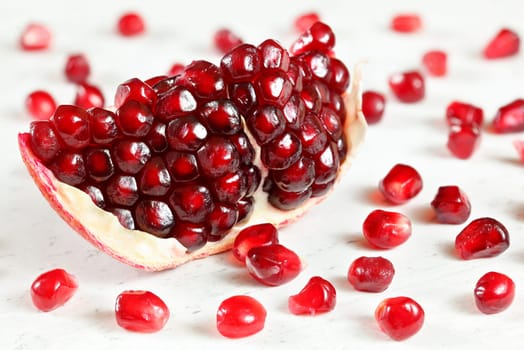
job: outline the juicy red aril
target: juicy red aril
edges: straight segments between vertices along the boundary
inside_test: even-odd
[[[50,118],[54,112],[56,108],[56,104],[54,98],[47,92],[42,90],[38,90],[29,94],[26,99],[25,102],[26,109],[33,118],[37,120],[46,120]]]
[[[381,330],[391,338],[398,341],[404,340],[416,334],[423,326],[425,315],[423,308],[414,300],[408,297],[400,297],[388,298],[382,301],[375,310],[375,318]]]
[[[303,289],[298,294],[290,296],[288,299],[288,308],[290,312],[296,315],[314,315],[328,312],[333,310],[336,304],[336,289],[330,282],[320,277],[316,276],[311,278]]]
[[[81,54],[75,54],[68,57],[65,65],[64,72],[68,81],[79,84],[81,83],[85,83],[90,74],[90,65],[85,55]]]
[[[302,157],[287,168],[282,170],[275,170],[271,172],[271,177],[275,185],[285,191],[292,192],[300,191],[311,186],[314,182],[315,178],[315,168],[314,161],[306,157]]]
[[[389,79],[389,85],[392,91],[398,99],[400,101],[406,103],[412,103],[420,101],[424,98],[425,94],[425,84],[423,76],[417,71],[407,71],[409,72],[397,73],[392,75]]]
[[[277,69],[286,72],[289,68],[290,62],[290,58],[289,54],[279,43],[272,39],[268,39],[263,42],[257,47],[260,53],[263,68],[268,69]]]
[[[484,119],[483,109],[468,103],[458,101],[454,101],[448,105],[446,111],[446,120],[448,125],[450,126],[458,124],[474,124],[480,127],[483,123]]]
[[[267,313],[263,305],[255,299],[249,296],[241,295],[237,295],[226,299],[219,305],[216,316],[216,326],[219,333],[224,336],[230,338],[240,338],[249,336],[259,332],[264,328]]]
[[[242,39],[229,29],[223,28],[216,31],[213,38],[214,45],[221,53],[225,54],[239,45],[243,43]]]
[[[402,164],[396,164],[379,183],[379,190],[388,201],[395,204],[401,204],[406,202],[417,195],[422,190],[423,184],[421,176],[416,169],[408,165]]]
[[[298,207],[311,197],[314,185],[302,191],[291,192],[289,191],[285,191],[277,187],[269,187],[268,191],[270,192],[268,198],[269,203],[278,208],[284,210],[291,210]]]
[[[519,52],[520,46],[520,38],[517,33],[510,29],[504,28],[499,31],[487,44],[483,51],[483,56],[488,59],[495,59],[507,57],[515,55]]]
[[[422,62],[425,68],[430,75],[437,77],[441,77],[447,75],[447,56],[446,52],[439,50],[433,50],[425,53],[422,58]]]
[[[74,186],[79,185],[84,182],[87,176],[86,171],[84,159],[81,154],[72,152],[62,152],[55,158],[53,162],[49,164],[49,168],[55,173],[57,178],[61,181],[67,184]]]
[[[496,272],[488,272],[480,278],[476,284],[474,291],[475,300],[477,307],[482,313],[489,314],[493,314],[501,312],[505,310],[510,306],[514,299],[515,293],[515,284],[511,278],[504,274]]]
[[[205,186],[192,185],[191,184],[174,189],[170,196],[170,202],[174,211],[178,218],[185,221],[195,223],[202,223],[213,210],[213,203],[210,191]]]
[[[82,83],[77,86],[77,92],[75,98],[74,104],[82,108],[86,109],[94,107],[103,107],[105,102],[103,94],[101,90],[97,86],[86,83]]]
[[[168,76],[171,77],[179,75],[183,72],[185,65],[181,63],[174,63],[170,68],[168,72]],[[150,86],[154,86],[156,83],[154,84],[149,84]]]
[[[165,325],[170,317],[170,313],[166,304],[156,295],[148,291],[124,291],[117,296],[115,306],[115,315],[117,323],[120,327],[130,331],[144,333],[152,333],[161,330]]]
[[[136,78],[132,78],[124,82],[118,86],[116,92],[114,102],[116,108],[120,108],[126,101],[133,100],[140,103],[150,106],[156,99],[156,94],[152,87],[144,82]]]
[[[278,244],[278,233],[277,229],[274,225],[267,223],[252,225],[241,230],[235,239],[233,246],[232,253],[235,258],[244,264],[247,255],[250,249],[255,247],[276,244]]]
[[[373,124],[377,123],[381,120],[384,113],[385,107],[385,98],[383,94],[375,91],[365,91],[362,95],[362,112],[368,124]]]
[[[381,257],[366,257],[362,256],[353,261],[348,270],[347,277],[350,284],[357,290],[367,292],[382,292],[388,288],[392,281],[395,273],[394,266],[388,259]]]
[[[131,13],[126,13],[121,16],[118,20],[117,29],[120,34],[124,36],[136,36],[142,34],[145,30],[145,23],[142,17],[138,13],[134,13],[130,12]]]
[[[226,173],[235,171],[239,168],[240,158],[238,152],[232,142],[225,138],[217,137],[211,137],[197,152],[196,157],[201,170],[204,175],[212,177],[219,177],[225,175]]]
[[[301,154],[302,149],[300,141],[293,133],[285,133],[272,141],[262,148],[261,155],[262,162],[270,169],[277,170],[285,169],[291,166],[295,162],[297,161]]]
[[[149,148],[144,142],[140,142],[128,140],[124,140],[114,144],[113,155],[114,159],[119,169],[123,172],[129,174],[136,174],[142,170],[151,157],[151,153]]]
[[[201,112],[203,118],[212,132],[220,134],[229,135],[237,134],[241,129],[241,117],[234,105],[229,100],[221,100],[217,101],[211,101],[204,106]]]
[[[255,110],[247,119],[248,127],[258,143],[263,145],[274,139],[283,132],[284,128],[285,128],[284,117],[281,111],[275,107],[271,106],[262,106]]]
[[[320,17],[318,13],[314,12],[309,12],[301,15],[296,18],[294,22],[294,29],[300,33],[304,32],[310,28],[313,24],[320,21]]]
[[[213,223],[213,225],[210,231],[208,238],[209,241],[217,241],[223,238],[229,231],[239,220],[239,214],[238,209],[230,205],[218,203],[214,207],[212,211],[209,215],[209,221]]]
[[[365,219],[362,227],[364,236],[366,239],[372,246],[383,249],[388,249],[393,248],[403,243],[411,236],[412,230],[412,225],[410,219],[401,213],[381,210],[378,209],[371,212]]]
[[[160,156],[154,156],[144,167],[139,177],[139,186],[142,193],[146,195],[155,196],[163,196],[168,193],[171,186],[171,175],[163,160]]]
[[[167,237],[175,223],[174,216],[168,204],[161,201],[151,200],[143,200],[137,204],[135,210],[136,224],[141,230],[152,234],[159,237]]]
[[[113,208],[109,211],[113,213],[119,222],[124,228],[132,230],[136,229],[133,213],[128,209],[120,208]]]
[[[116,120],[117,125],[124,135],[135,137],[142,137],[147,135],[151,129],[154,119],[151,110],[146,106],[134,100],[129,100],[122,104],[116,112]]]
[[[280,244],[272,244],[274,245],[258,246],[249,250],[245,259],[247,269],[251,276],[261,283],[270,286],[275,286],[283,284],[295,278],[299,273],[302,267],[300,259],[296,253]]]
[[[186,88],[180,86],[176,86],[171,89],[159,95],[154,106],[153,111],[162,121],[168,121],[176,118],[177,117],[188,115],[196,110],[197,106],[197,103],[193,94]]]
[[[504,133],[517,132],[524,131],[524,99],[517,99],[512,102],[506,105],[499,108],[495,117],[492,123],[493,130],[498,133]]]
[[[47,27],[41,24],[35,23],[29,23],[24,29],[19,39],[19,44],[22,49],[26,51],[30,51],[45,50],[50,46],[52,37],[51,33]]]
[[[281,108],[285,105],[291,96],[293,88],[292,83],[284,72],[276,70],[274,71],[270,71],[265,74],[258,76],[255,82],[255,88],[258,92],[257,96],[259,97],[260,102],[272,105]]]
[[[61,105],[56,110],[54,114],[50,119],[64,143],[68,146],[74,149],[80,149],[88,145],[90,140],[89,123],[89,116],[82,108],[69,105]]]
[[[32,122],[30,129],[31,141],[31,145],[36,156],[40,159],[46,164],[50,162],[58,153],[60,149],[60,142],[55,130],[50,122],[43,121]]]
[[[208,240],[209,230],[208,226],[204,224],[195,224],[189,223],[179,222],[172,228],[171,235],[175,238],[185,247],[186,247],[188,252],[194,251],[204,246]]]
[[[171,149],[179,151],[194,151],[200,148],[207,137],[207,130],[203,124],[194,116],[190,115],[186,116],[180,117],[169,122],[166,132],[166,139]]]
[[[290,51],[292,54],[297,56],[308,51],[319,51],[325,53],[330,53],[335,44],[335,37],[330,27],[322,22],[316,22],[303,33],[291,46]]]
[[[410,33],[418,31],[422,28],[422,21],[421,17],[417,14],[398,14],[392,18],[390,26],[393,31],[403,33]]]
[[[467,225],[457,236],[455,240],[455,248],[460,257],[465,260],[493,257],[499,255],[509,248],[510,243],[508,231],[504,225],[495,219],[487,217],[483,217],[474,220]]]
[[[86,165],[87,171],[90,177],[94,180],[99,182],[104,181],[110,178],[114,173],[114,167],[109,150],[105,149],[92,149],[86,153]]]
[[[202,60],[197,60],[184,67],[184,70],[176,80],[176,83],[188,88],[195,96],[205,99],[218,99],[226,96],[225,84],[219,68],[215,65],[209,62]]]
[[[89,120],[91,136],[93,142],[102,145],[110,144],[119,137],[120,133],[116,123],[116,117],[114,113],[110,111],[105,110],[101,108],[93,108],[88,110],[89,116]]]
[[[261,64],[257,48],[249,44],[241,44],[228,53],[222,58],[220,66],[225,79],[229,82],[245,81],[250,80],[259,72]]]
[[[78,287],[77,281],[75,277],[62,269],[55,269],[46,272],[37,277],[31,286],[31,295],[32,301],[36,308],[42,311],[47,312],[51,311],[65,304],[75,293]]]
[[[139,197],[138,186],[134,177],[130,176],[120,175],[111,178],[107,184],[106,189],[107,196],[111,203],[115,205],[119,205],[129,207],[135,204]]]
[[[194,180],[199,176],[199,172],[196,158],[192,153],[176,152],[170,151],[165,155],[166,163],[167,167],[172,175],[174,180],[180,182],[184,182]]]
[[[481,138],[481,132],[479,127],[475,124],[457,124],[450,127],[448,136],[447,147],[454,156],[460,159],[466,159],[470,158],[479,146]]]
[[[459,224],[463,223],[468,219],[471,212],[471,204],[466,194],[457,186],[441,186],[431,203],[431,205],[435,212],[437,221],[441,223],[452,224]]]

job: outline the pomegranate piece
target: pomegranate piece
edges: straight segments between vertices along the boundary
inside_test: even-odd
[[[479,127],[483,126],[484,118],[484,114],[482,109],[478,107],[468,103],[457,101],[453,101],[447,106],[446,113],[446,120],[448,125],[450,126],[458,124],[464,124],[466,125],[473,124]]]
[[[363,223],[363,233],[365,238],[372,246],[383,249],[391,249],[403,243],[411,236],[412,230],[412,225],[410,219],[401,213],[382,210],[378,209],[371,212],[366,218]]]
[[[296,315],[315,315],[328,312],[334,309],[336,302],[336,289],[330,282],[318,276],[315,276],[310,279],[306,285],[298,294],[290,296],[288,299],[288,308],[290,312]]]
[[[496,272],[488,272],[480,278],[476,284],[474,291],[475,301],[478,309],[485,314],[492,314],[499,313],[505,310],[510,306],[514,299],[515,293],[515,284],[511,278],[504,274]]]
[[[460,257],[465,260],[493,257],[499,255],[509,248],[510,243],[508,231],[504,225],[495,219],[487,217],[483,217],[474,220],[467,225],[457,236],[455,242],[455,248]]]
[[[277,286],[285,283],[295,278],[300,272],[302,267],[300,259],[296,253],[282,245],[277,244],[269,245],[255,247],[249,250],[245,259],[247,269],[251,276],[261,283],[270,286]]]
[[[46,272],[37,277],[31,286],[31,296],[33,303],[37,309],[46,312],[51,311],[65,304],[75,293],[78,288],[78,284],[76,278],[63,269],[55,269]]]
[[[170,317],[170,313],[168,308],[161,298],[149,291],[130,291],[123,291],[117,296],[115,306],[115,315],[117,323],[120,327],[130,331],[144,333],[151,333],[159,331],[164,327]]]
[[[421,176],[415,168],[405,164],[395,164],[386,175],[379,183],[379,190],[388,201],[394,204],[401,204],[406,202],[417,195],[422,190],[423,184]]]
[[[447,75],[447,56],[446,52],[439,50],[433,50],[425,53],[422,58],[422,63],[429,74],[436,77],[441,77]]]
[[[484,58],[489,59],[497,59],[501,58],[508,57],[515,55],[519,52],[520,46],[520,38],[518,34],[514,31],[507,28],[503,28],[489,41],[483,51]]]
[[[382,118],[385,108],[385,98],[383,94],[375,91],[365,91],[362,95],[362,111],[365,117],[368,124],[374,124],[379,122]]]
[[[277,227],[269,223],[264,223],[247,227],[240,231],[233,244],[232,252],[235,258],[244,264],[247,255],[250,249],[255,247],[279,244]]]
[[[85,109],[88,109],[94,107],[104,107],[105,100],[102,92],[97,86],[86,83],[82,83],[78,85],[74,103],[75,105]]]
[[[435,212],[437,221],[441,223],[450,224],[462,224],[469,218],[471,211],[471,205],[468,196],[457,186],[442,186],[438,188],[437,193],[431,203],[431,205]]]
[[[90,74],[90,65],[85,55],[83,54],[73,54],[68,57],[65,65],[64,72],[68,81],[79,84],[85,83]]]
[[[457,124],[450,127],[448,135],[447,147],[454,156],[460,159],[466,159],[470,158],[479,146],[481,139],[481,129],[475,124]]]
[[[19,44],[22,50],[27,51],[38,51],[47,49],[50,46],[52,37],[50,30],[44,25],[37,23],[29,23],[24,29],[19,39]]]
[[[26,109],[31,116],[32,117],[37,120],[46,120],[50,118],[54,112],[56,108],[56,104],[54,99],[48,92],[41,90],[36,90],[29,94],[26,99],[25,102]]]
[[[423,77],[420,72],[416,71],[406,71],[408,72],[397,73],[392,75],[389,79],[389,85],[392,91],[399,101],[406,103],[413,103],[421,101],[425,95],[425,82]]]
[[[259,332],[264,328],[267,313],[263,305],[255,299],[249,296],[241,295],[236,295],[222,301],[218,308],[216,318],[216,324],[218,332],[225,337],[232,338],[240,338],[249,336]]]
[[[400,296],[401,297],[396,297],[384,299],[378,306],[375,311],[375,318],[381,330],[390,337],[397,341],[402,341],[416,334],[423,326],[425,315],[423,308],[414,300],[408,297]]]
[[[237,35],[229,29],[225,28],[221,28],[215,32],[213,39],[214,46],[223,54],[227,53],[236,47],[243,43],[243,40]]]
[[[301,35],[292,45],[290,49],[291,53],[296,56],[309,51],[319,51],[326,54],[332,50],[335,44],[335,37],[330,27],[322,22],[316,22]]]
[[[419,31],[422,27],[422,18],[418,14],[412,13],[406,13],[404,14],[399,14],[394,16],[391,21],[390,27],[393,31],[401,33],[411,33]]]
[[[123,36],[130,37],[139,35],[145,32],[145,22],[141,15],[133,12],[129,12],[124,14],[119,17],[117,24],[117,31]]]
[[[497,133],[504,133],[519,132],[524,131],[524,99],[517,99],[512,102],[506,105],[499,108],[495,117],[492,123],[493,130]]]
[[[349,283],[358,291],[371,292],[377,293],[386,290],[392,282],[395,272],[393,264],[387,259],[382,257],[366,257],[362,256],[354,260],[350,266],[347,275]]]
[[[308,12],[303,14],[302,14],[295,19],[294,24],[294,28],[297,32],[301,33],[306,31],[315,23],[320,21],[320,17],[318,13],[314,12]]]

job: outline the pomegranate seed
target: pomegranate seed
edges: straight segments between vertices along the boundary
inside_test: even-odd
[[[504,274],[496,272],[488,272],[479,279],[474,289],[475,301],[478,309],[485,314],[493,314],[501,312],[507,309],[513,301],[515,294],[515,284],[511,278]]]
[[[150,132],[154,119],[153,115],[148,107],[134,100],[127,100],[116,112],[116,124],[124,135],[135,137],[141,137],[145,136]]]
[[[60,143],[59,138],[56,131],[53,127],[51,123],[47,121],[38,121],[31,123],[30,127],[31,143],[34,153],[46,164],[53,160],[57,155],[60,149]]]
[[[21,48],[25,51],[30,51],[45,50],[50,46],[52,37],[51,33],[47,27],[41,24],[35,23],[29,23],[24,29],[19,40],[19,44]]]
[[[156,332],[162,329],[168,321],[170,314],[168,307],[158,296],[148,291],[124,291],[117,296],[115,307],[115,313],[117,324],[124,329],[135,332],[148,333]]]
[[[183,71],[185,67],[185,65],[180,63],[174,63],[169,70],[168,75],[170,77],[176,76],[181,74]],[[149,86],[153,86],[156,84],[153,84]]]
[[[462,224],[469,218],[471,210],[471,204],[466,194],[457,186],[440,186],[431,204],[436,214],[436,220],[441,223],[452,224]]]
[[[424,311],[420,305],[414,300],[408,297],[401,296],[401,297],[388,298],[382,301],[375,310],[375,318],[381,330],[393,339],[399,341],[404,340],[416,334],[423,326],[425,315]]]
[[[265,246],[274,244],[278,244],[278,232],[275,226],[269,223],[264,223],[262,224],[252,225],[240,231],[233,244],[232,252],[234,257],[241,262],[244,263],[247,255],[250,249],[259,246]]]
[[[384,95],[378,92],[374,91],[365,91],[362,95],[362,111],[366,120],[370,124],[374,124],[379,122],[382,118],[385,108],[385,99]]]
[[[276,286],[287,282],[295,278],[299,273],[301,269],[301,263],[300,259],[296,253],[280,244],[272,244],[274,245],[261,246],[255,247],[249,250],[245,259],[246,266],[251,276],[261,283],[270,286]]]
[[[495,117],[492,123],[492,127],[496,133],[504,133],[517,132],[524,131],[524,99],[518,99],[506,105],[499,108]]]
[[[186,246],[188,252],[192,252],[204,246],[208,239],[209,232],[209,228],[204,224],[194,224],[181,222],[177,222],[172,231],[171,232],[172,236],[178,240],[185,248]]]
[[[510,29],[503,28],[490,40],[486,46],[483,51],[483,56],[487,59],[495,59],[507,57],[515,55],[519,52],[520,46],[520,39],[518,34]]]
[[[521,162],[524,163],[524,140],[514,140],[513,143],[513,145],[519,156]]]
[[[144,83],[150,87],[152,87],[161,82],[169,78],[167,75],[159,75],[150,78],[146,80],[144,80]]]
[[[25,105],[28,112],[34,119],[39,120],[46,120],[50,118],[54,112],[56,108],[56,104],[54,98],[47,92],[42,90],[38,90],[33,92],[28,95],[25,101]]]
[[[209,62],[201,60],[193,61],[193,62],[185,67],[181,75],[177,78],[176,83],[185,87],[198,97],[205,99],[215,100],[221,98],[226,98],[226,93],[225,84],[219,68],[215,65]]]
[[[122,35],[127,37],[141,35],[145,30],[145,23],[142,17],[137,13],[129,12],[131,13],[126,13],[121,16],[118,20],[117,27],[118,32]]]
[[[154,90],[148,85],[140,80],[136,78],[132,78],[119,85],[116,92],[114,102],[116,108],[118,108],[128,100],[134,100],[141,103],[146,105],[151,106],[156,99],[156,94]]]
[[[249,296],[242,295],[238,295],[226,299],[222,301],[217,310],[216,323],[217,329],[220,334],[229,338],[240,338],[249,336],[259,332],[264,328],[267,313],[263,305],[255,299]]]
[[[371,212],[366,218],[363,224],[363,233],[365,238],[372,246],[383,249],[388,249],[393,248],[403,243],[411,236],[412,230],[412,225],[410,219],[406,216],[400,213],[381,210],[378,209]]]
[[[233,49],[243,43],[242,39],[229,29],[225,28],[220,29],[215,32],[213,40],[214,45],[221,53],[225,54]]]
[[[144,200],[139,202],[135,208],[136,223],[139,229],[143,231],[148,232],[158,237],[168,237],[169,234],[174,224],[174,216],[168,204],[161,201],[153,200]]]
[[[328,55],[335,45],[335,37],[330,27],[324,23],[320,22],[316,22],[301,35],[291,46],[290,51],[295,56],[311,51],[319,51]]]
[[[412,103],[420,101],[424,98],[425,94],[425,85],[423,76],[417,71],[407,71],[409,72],[397,73],[393,75],[389,78],[389,85],[391,89],[399,101],[406,103]]]
[[[86,109],[94,107],[103,107],[105,102],[104,97],[101,91],[97,86],[86,83],[81,83],[83,84],[78,85],[74,104],[80,107]]]
[[[334,309],[336,302],[336,289],[330,282],[320,277],[316,276],[311,278],[303,289],[298,294],[290,296],[288,300],[288,307],[291,313],[298,315],[314,315],[328,312]]]
[[[450,126],[448,137],[447,147],[454,156],[460,159],[466,159],[470,158],[479,146],[481,139],[481,132],[479,127],[475,124],[459,124]]]
[[[96,143],[100,145],[104,145],[112,143],[120,134],[116,122],[116,117],[114,113],[110,111],[105,110],[101,108],[93,108],[88,111],[89,115],[90,129],[92,140]]]
[[[75,293],[78,287],[77,281],[75,277],[62,269],[55,269],[46,272],[37,277],[31,286],[31,296],[33,303],[37,309],[46,312],[51,311],[65,304]]]
[[[267,69],[278,69],[282,71],[287,72],[289,68],[290,63],[290,59],[289,54],[279,43],[272,39],[268,39],[261,43],[258,47],[260,53],[260,57],[262,61],[262,66]]]
[[[54,125],[62,141],[68,146],[75,149],[80,149],[88,145],[90,140],[89,129],[89,115],[82,109],[76,106],[66,105],[61,105],[56,110],[50,120]]]
[[[313,24],[320,21],[320,17],[318,13],[314,12],[309,12],[301,15],[296,18],[294,22],[294,29],[300,33],[304,32],[310,28]]]
[[[417,14],[408,13],[406,14],[400,14],[396,15],[392,18],[390,26],[393,31],[403,33],[411,33],[419,31],[422,27],[422,21],[421,17]]]
[[[85,55],[81,54],[75,54],[69,56],[66,63],[64,71],[67,79],[71,82],[79,84],[81,83],[85,83],[90,74],[90,65]]]
[[[417,195],[422,190],[423,184],[420,174],[411,166],[403,164],[396,164],[379,183],[379,190],[388,201],[395,204],[401,204],[406,202]]]
[[[250,80],[260,71],[261,64],[257,48],[252,45],[246,44],[241,44],[226,54],[221,60],[221,69],[225,79],[228,82],[236,82]]]
[[[349,268],[347,276],[349,283],[357,290],[367,292],[376,292],[374,293],[382,292],[388,288],[392,281],[395,273],[394,266],[388,259],[381,257],[366,257],[362,256],[353,261]]]
[[[446,110],[446,121],[449,126],[457,124],[474,124],[480,127],[483,123],[484,119],[483,109],[470,104],[464,102],[454,101],[449,104]]]
[[[469,223],[457,236],[455,242],[455,248],[461,258],[465,260],[493,257],[499,255],[509,248],[509,234],[505,226],[497,220],[487,217],[476,219]]]
[[[428,73],[433,76],[437,77],[441,77],[447,75],[447,56],[446,52],[439,50],[432,50],[424,54],[422,58],[422,62]]]

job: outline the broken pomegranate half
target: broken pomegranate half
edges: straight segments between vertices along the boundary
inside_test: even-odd
[[[136,78],[126,81],[117,88],[114,109],[92,108],[87,110],[74,106],[60,106],[49,121],[32,122],[29,133],[19,134],[19,146],[23,160],[43,195],[66,222],[94,245],[122,262],[148,270],[160,270],[175,267],[186,262],[230,249],[239,231],[244,227],[268,222],[280,227],[292,222],[325,197],[350,164],[364,133],[365,122],[361,112],[358,69],[354,72],[350,83],[349,71],[343,63],[333,56],[334,36],[328,25],[318,22],[302,35],[293,46],[293,56],[274,40],[266,40],[259,47],[243,43],[224,56],[219,66],[205,61],[193,61],[177,76],[149,80],[152,86]]]

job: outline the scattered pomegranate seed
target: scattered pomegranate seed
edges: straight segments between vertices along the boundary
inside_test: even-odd
[[[290,296],[288,300],[288,307],[291,313],[298,315],[314,315],[328,312],[334,309],[336,302],[336,289],[330,282],[320,277],[316,276],[311,278],[303,289],[298,294]]]
[[[417,333],[423,326],[425,315],[423,308],[414,300],[408,297],[401,296],[383,300],[376,309],[375,314],[375,318],[381,330],[393,339],[399,341],[407,339]]]
[[[389,79],[389,85],[391,89],[399,101],[406,103],[414,103],[420,101],[424,98],[425,94],[425,84],[423,76],[417,71],[407,71],[409,72],[397,73],[392,75]]]
[[[520,160],[520,161],[524,163],[524,140],[514,140],[513,143],[513,145],[519,156]]]
[[[44,273],[37,277],[31,286],[31,296],[33,303],[37,309],[46,312],[51,311],[65,304],[75,293],[78,287],[78,284],[76,278],[62,269],[55,269]]]
[[[296,18],[294,22],[294,27],[296,31],[300,33],[304,32],[310,28],[313,24],[320,21],[321,20],[319,14],[315,12],[309,12],[301,15]]]
[[[505,310],[510,306],[514,299],[515,293],[515,284],[511,278],[504,274],[496,272],[488,272],[479,279],[474,289],[475,301],[478,309],[485,314],[493,314],[501,312]]]
[[[243,263],[250,249],[255,247],[276,244],[278,244],[278,232],[276,227],[269,223],[259,224],[250,226],[241,230],[235,239],[233,246],[232,252],[236,259]]]
[[[418,14],[408,13],[406,14],[400,14],[396,15],[392,18],[390,26],[392,30],[397,32],[404,33],[411,33],[419,31],[422,27],[422,19]]]
[[[437,77],[441,77],[447,75],[447,56],[446,52],[439,50],[433,50],[429,51],[423,55],[422,62],[428,73],[433,76]]]
[[[90,74],[90,65],[85,55],[81,54],[75,54],[69,56],[66,63],[64,71],[68,81],[79,84],[81,83],[85,83]]]
[[[45,50],[50,46],[52,37],[51,33],[47,27],[41,24],[35,23],[29,23],[24,29],[19,40],[19,44],[22,49],[26,51],[32,51]]]
[[[261,283],[270,286],[275,286],[283,284],[293,279],[298,275],[302,268],[300,259],[296,253],[280,244],[272,244],[274,245],[261,246],[255,247],[249,250],[245,259],[246,266],[251,276]]]
[[[375,91],[365,91],[362,95],[362,111],[366,120],[370,124],[374,124],[379,122],[382,118],[385,108],[385,98],[383,94]]]
[[[228,298],[219,305],[216,318],[216,324],[218,332],[222,335],[229,338],[240,338],[249,336],[259,332],[264,328],[267,313],[263,305],[255,299],[249,296],[241,295]]]
[[[484,120],[484,114],[482,109],[478,107],[468,103],[457,101],[452,101],[448,106],[446,110],[446,120],[448,125],[450,126],[458,124],[474,124],[481,128]]]
[[[524,131],[524,99],[517,99],[512,102],[506,105],[499,108],[495,117],[492,123],[492,127],[496,133],[504,133],[519,132]]]
[[[481,138],[481,129],[475,124],[457,124],[450,127],[448,135],[447,147],[454,156],[460,159],[467,159],[471,157],[480,144]]]
[[[103,107],[105,102],[104,97],[101,91],[97,86],[86,83],[83,83],[78,85],[74,103],[75,105],[85,109],[88,109],[94,107],[99,107],[99,108]]]
[[[213,39],[214,45],[221,53],[225,54],[233,49],[243,43],[242,39],[229,29],[225,28],[217,30],[215,34]]]
[[[38,90],[29,94],[26,99],[25,102],[26,109],[33,118],[37,120],[46,120],[50,118],[54,112],[56,108],[56,104],[54,98],[47,92],[42,90]]]
[[[301,35],[291,46],[290,51],[293,55],[297,56],[308,51],[319,51],[328,55],[335,45],[335,37],[330,27],[322,22],[316,22]]]
[[[143,19],[140,14],[132,12],[126,13],[121,16],[118,21],[117,25],[117,29],[120,34],[127,37],[141,35],[145,30],[145,23]]]
[[[483,51],[483,56],[488,59],[495,59],[507,57],[515,55],[519,52],[520,46],[520,39],[518,34],[510,29],[504,28],[499,31],[494,38],[491,39],[486,46]]]
[[[396,164],[379,183],[379,190],[388,201],[394,204],[401,204],[406,202],[417,195],[422,190],[423,184],[420,174],[411,166],[403,164]]]
[[[460,224],[465,222],[469,218],[471,211],[471,204],[466,194],[457,186],[441,186],[431,203],[431,204],[436,214],[436,220],[441,223],[450,224]]]
[[[363,226],[363,233],[365,238],[372,246],[383,249],[388,249],[393,248],[403,243],[411,236],[412,230],[412,225],[410,219],[406,216],[400,213],[381,210],[378,209],[371,212],[364,221]]]
[[[148,291],[124,291],[118,295],[115,305],[115,314],[116,320],[119,326],[130,331],[144,333],[151,333],[156,332],[162,329],[168,321],[170,314],[168,307],[158,296]]]
[[[349,268],[347,276],[349,282],[357,291],[372,292],[376,293],[385,291],[392,282],[395,272],[394,266],[388,259],[381,257],[366,257],[362,256],[353,261]]]
[[[460,257],[465,260],[481,258],[493,257],[499,255],[508,249],[510,243],[509,238],[509,234],[505,226],[497,220],[487,217],[472,220],[457,236],[455,242],[455,248]]]
[[[186,66],[181,63],[174,63],[171,67],[168,73],[168,76],[171,77],[179,75],[182,73],[185,67]],[[151,85],[149,86],[155,86],[153,85],[155,84]]]

